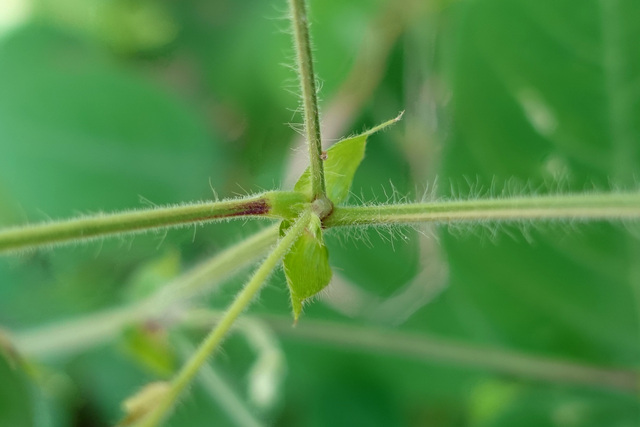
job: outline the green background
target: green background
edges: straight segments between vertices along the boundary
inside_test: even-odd
[[[0,225],[5,226],[89,213],[212,198],[211,186],[223,197],[291,185],[287,176],[300,139],[287,123],[300,123],[295,75],[286,65],[293,64],[285,1],[188,0],[179,2],[143,0],[1,0],[5,16],[0,22]],[[357,1],[313,0],[310,7],[323,116],[341,118],[345,124],[326,123],[330,140],[366,129],[406,111],[404,120],[389,131],[371,137],[353,187],[352,203],[419,198],[438,183],[432,197],[455,198],[637,188],[640,159],[640,3],[634,0],[451,0]],[[640,357],[640,245],[635,224],[522,224],[512,225],[479,224],[447,227],[406,229],[327,234],[331,262],[339,277],[325,297],[306,307],[301,324],[331,319],[349,333],[352,324],[433,335],[464,343],[606,367],[637,368]],[[248,406],[266,424],[281,426],[504,426],[631,427],[640,425],[640,400],[629,393],[529,379],[394,351],[383,353],[317,342],[287,334],[275,335],[286,360],[275,399],[263,408]],[[181,271],[259,229],[262,224],[235,222],[114,240],[0,258],[0,326],[14,332],[124,304],[145,286],[158,286]],[[120,402],[149,381],[171,372],[178,355],[130,330],[115,342],[78,354],[36,361],[39,381],[0,360],[0,427],[108,426],[121,418]],[[246,401],[255,354],[241,335],[230,338],[212,363],[232,389]],[[234,425],[226,412],[197,385],[166,425],[179,426]],[[283,275],[277,273],[251,312],[290,317],[290,306]],[[244,278],[240,276],[210,299],[212,307],[224,307]]]

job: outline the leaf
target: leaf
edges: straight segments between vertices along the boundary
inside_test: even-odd
[[[471,419],[468,425],[472,427],[554,427],[562,425],[566,426],[595,427],[605,426],[610,427],[619,427],[637,425],[638,416],[637,407],[637,398],[630,396],[604,393],[590,390],[569,391],[561,388],[553,389],[542,386],[531,386],[524,388],[518,384],[512,384],[504,383],[503,400],[493,411],[488,411],[482,419]],[[470,401],[471,410],[475,412],[474,406],[479,402]],[[481,391],[483,383],[474,390],[474,394]],[[487,397],[473,396],[477,400],[487,400]],[[494,399],[500,396],[488,397]]]
[[[501,380],[489,380],[482,382],[475,386],[471,394],[469,402],[470,423],[474,425],[485,425],[490,423],[502,413],[513,401],[519,397],[522,388],[519,384],[499,379]]]
[[[324,162],[324,168],[327,196],[335,205],[339,204],[347,199],[355,173],[364,158],[366,143],[368,136],[393,124],[401,119],[402,113],[399,116],[357,136],[345,139],[338,142],[327,150]],[[294,190],[305,194],[311,199],[310,169],[308,167],[303,173],[294,187]]]
[[[54,24],[68,27],[89,37],[97,38],[119,52],[130,54],[152,51],[163,47],[174,40],[177,35],[177,26],[165,6],[157,2],[146,0],[132,2],[128,0],[116,0],[105,2],[98,0],[43,0],[34,5],[42,18]]]
[[[163,377],[169,377],[174,371],[176,367],[176,358],[168,341],[166,330],[160,326],[150,322],[146,324],[133,326],[125,330],[122,337],[121,344],[124,349],[134,360],[154,374]]]
[[[636,47],[639,31],[632,18],[640,13],[639,2],[531,2],[524,0],[490,0],[460,4],[457,27],[453,32],[457,50],[449,62],[455,118],[445,153],[443,175],[457,184],[463,176],[478,178],[479,185],[495,185],[497,195],[504,186],[509,194],[523,194],[526,190],[514,190],[506,180],[528,182],[540,192],[554,192],[546,183],[550,181],[572,192],[595,186],[605,189],[610,187],[635,188],[626,181],[640,169],[640,159],[638,155],[640,92],[625,90],[640,79],[640,54]],[[638,243],[625,228],[605,224],[575,227],[544,227],[531,233],[532,242],[527,242],[518,228],[507,227],[494,243],[475,236],[464,239],[442,233],[450,268],[449,303],[435,303],[430,311],[450,314],[428,319],[437,328],[477,342],[542,355],[546,354],[607,366],[634,366],[640,355],[637,309]],[[589,406],[602,406],[608,425],[637,425],[638,404],[620,399],[619,408],[607,407],[605,397],[595,396]],[[519,408],[519,413],[533,415],[534,407]],[[512,418],[500,425],[526,425]],[[552,391],[548,388],[539,394],[550,400]],[[544,425],[532,417],[529,425]],[[536,402],[540,400],[527,397],[522,402]],[[619,9],[611,15],[610,7]],[[635,144],[625,144],[631,138]]]
[[[324,244],[320,219],[315,214],[309,226],[295,242],[290,251],[284,258],[284,270],[291,296],[292,305],[295,321],[297,321],[302,310],[303,301],[322,291],[330,282],[332,274],[328,261],[328,250]],[[290,223],[282,221],[281,234],[289,227]]]
[[[206,125],[185,102],[160,85],[147,81],[132,67],[122,66],[93,44],[88,44],[59,30],[33,23],[0,40],[0,156],[0,188],[7,199],[19,202],[22,218],[63,217],[81,212],[118,209],[140,205],[140,195],[156,204],[201,198],[210,194],[207,182],[221,183],[224,170],[219,148]]]
[[[0,426],[23,427],[33,426],[33,407],[29,393],[29,385],[23,373],[19,370],[13,369],[9,363],[2,357],[0,357]]]

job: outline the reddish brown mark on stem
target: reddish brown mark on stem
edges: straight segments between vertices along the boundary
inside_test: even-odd
[[[194,221],[201,221],[217,218],[228,218],[240,216],[265,215],[270,211],[271,207],[267,201],[263,199],[248,202],[241,204],[234,208],[231,212],[224,214],[217,215],[205,216],[199,218],[195,218]]]
[[[270,206],[265,199],[259,199],[261,200],[252,201],[238,207],[238,211],[225,215],[226,216],[235,216],[258,215],[262,215],[267,214],[270,210]]]

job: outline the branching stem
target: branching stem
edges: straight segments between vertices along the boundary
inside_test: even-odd
[[[326,192],[322,159],[321,133],[317,97],[317,91],[312,56],[306,5],[304,0],[289,0],[296,55],[296,59],[303,101],[304,113],[304,121],[309,152],[312,191],[313,199],[321,199],[326,197]]]
[[[323,221],[323,227],[422,223],[427,222],[451,223],[536,220],[576,220],[585,221],[608,220],[640,220],[640,192],[619,192],[614,193],[592,193],[467,200],[349,207],[334,207],[332,214]],[[202,203],[110,214],[103,214],[55,222],[24,226],[0,230],[0,252],[12,252],[46,246],[78,242],[128,233],[138,233],[154,229],[178,227],[194,223],[202,223],[244,217],[294,219],[304,208],[304,194],[277,191],[241,199]]]
[[[157,426],[171,409],[181,394],[191,382],[202,366],[216,349],[227,334],[234,323],[255,297],[272,272],[308,224],[311,218],[311,212],[307,210],[303,212],[294,224],[280,240],[274,249],[256,271],[252,277],[221,317],[220,321],[203,341],[193,355],[172,380],[170,390],[157,405],[137,426],[142,427],[152,427]]]

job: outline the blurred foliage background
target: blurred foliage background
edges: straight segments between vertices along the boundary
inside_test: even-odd
[[[327,294],[306,309],[299,333],[291,334],[258,322],[258,334],[275,357],[255,366],[257,341],[236,333],[211,364],[222,380],[266,426],[502,426],[631,427],[640,425],[639,394],[536,380],[393,349],[382,352],[303,336],[332,320],[348,338],[354,324],[376,331],[405,331],[485,347],[612,368],[637,368],[640,357],[640,246],[634,226],[603,225],[488,226],[332,234],[328,241],[336,276]],[[0,0],[0,225],[6,226],[88,213],[212,198],[211,186],[223,197],[291,185],[306,163],[296,130],[301,121],[294,73],[284,65],[293,64],[285,1],[186,0],[179,2],[148,0]],[[427,197],[459,197],[635,188],[640,161],[640,3],[632,0],[570,0],[538,2],[523,0],[362,0],[355,2],[314,0],[310,3],[326,143],[406,112],[405,119],[389,131],[372,138],[354,186],[354,203]],[[15,336],[31,328],[124,304],[260,228],[261,224],[234,222],[0,258],[0,324]],[[29,374],[0,361],[0,427],[108,426],[121,418],[120,402],[150,380],[169,376],[183,357],[161,332],[132,327],[114,341],[81,351],[33,358]],[[235,425],[224,404],[196,384],[167,424],[174,426]],[[251,312],[287,322],[290,310],[283,275],[276,274]],[[205,304],[224,308],[244,277],[228,283]]]

